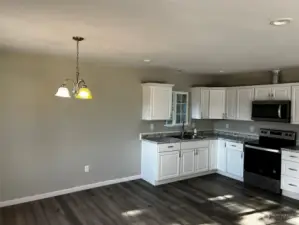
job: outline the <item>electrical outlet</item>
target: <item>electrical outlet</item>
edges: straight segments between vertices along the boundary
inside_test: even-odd
[[[255,127],[254,126],[250,126],[249,128],[250,132],[254,133],[255,131]]]
[[[226,129],[229,129],[230,125],[228,124],[226,124]]]
[[[90,167],[91,166],[88,165],[84,166],[84,170],[86,174],[87,173],[90,171]]]
[[[194,129],[196,127],[196,123],[194,122],[192,122],[192,128]]]

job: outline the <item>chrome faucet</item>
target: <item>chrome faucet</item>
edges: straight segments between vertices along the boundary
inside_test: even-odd
[[[181,137],[183,138],[185,133],[185,121],[183,121],[181,133]]]

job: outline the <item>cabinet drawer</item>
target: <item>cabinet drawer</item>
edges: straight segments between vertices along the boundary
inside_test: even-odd
[[[297,178],[299,179],[299,163],[283,160],[282,161],[282,168],[281,172],[284,176],[285,175],[292,177]]]
[[[234,150],[243,151],[243,144],[239,143],[231,142],[227,141],[226,144],[226,148],[233,149]]]
[[[291,161],[298,162],[299,164],[299,153],[295,152],[287,151],[282,151],[282,159]]]
[[[295,178],[288,177],[283,175],[281,178],[281,189],[297,193],[299,193],[299,179]]]
[[[207,140],[203,140],[205,141],[193,141],[181,142],[181,149],[195,149],[205,147],[209,147],[209,141]]]
[[[174,143],[160,144],[158,146],[158,152],[174,151],[179,150],[180,150],[180,142],[176,142],[178,143]]]

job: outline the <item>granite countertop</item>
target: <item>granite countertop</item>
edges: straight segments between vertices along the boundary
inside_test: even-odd
[[[167,143],[186,142],[194,141],[209,140],[215,140],[219,139],[231,141],[239,143],[243,143],[247,141],[250,141],[255,140],[255,139],[248,137],[237,136],[224,134],[204,134],[202,135],[201,135],[192,139],[182,139],[171,137],[164,136],[160,137],[143,137],[142,140],[143,140],[159,144]]]
[[[285,147],[280,150],[287,151],[298,152],[299,154],[299,146],[294,146],[290,147]]]

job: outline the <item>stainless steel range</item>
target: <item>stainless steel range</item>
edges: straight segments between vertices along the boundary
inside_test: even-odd
[[[244,157],[244,183],[264,189],[276,193],[281,193],[280,185],[281,167],[281,148],[283,147],[296,146],[296,133],[292,131],[287,131],[264,129],[260,129],[259,140],[255,141],[245,142],[244,149],[245,156]]]

